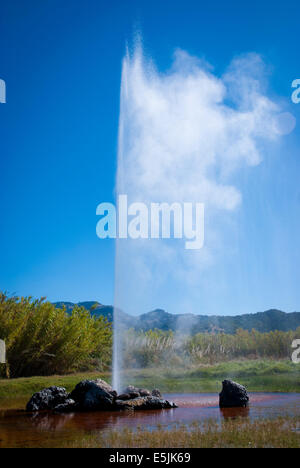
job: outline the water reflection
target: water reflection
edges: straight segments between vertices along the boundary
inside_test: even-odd
[[[226,420],[230,420],[240,418],[249,418],[250,410],[250,408],[248,407],[243,407],[239,408],[224,408],[220,409],[220,410],[222,417]]]
[[[67,414],[63,415],[50,413],[31,414],[14,410],[0,411],[0,447],[58,447],[62,441],[71,443],[75,440],[89,434],[103,433],[111,429],[119,431],[126,427],[136,431],[139,427],[149,430],[155,429],[159,425],[165,429],[178,427],[184,424],[189,425],[193,422],[202,423],[208,420],[215,420],[217,424],[226,424],[226,421],[238,418],[260,419],[265,417],[269,418],[288,415],[300,415],[300,394],[260,394],[250,394],[250,408],[225,408],[220,410],[218,406],[218,396],[214,394],[182,394],[164,395],[177,403],[180,408],[160,411],[112,412],[82,413]]]
[[[46,413],[35,413],[27,416],[34,427],[41,431],[57,431],[62,429],[70,420],[74,418],[75,414],[69,414],[53,415],[55,414],[44,412]]]

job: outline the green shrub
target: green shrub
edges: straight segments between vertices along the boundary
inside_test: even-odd
[[[77,370],[84,366],[88,366],[91,361],[96,362],[98,367],[102,369],[110,365],[112,335],[111,326],[103,317],[94,318],[83,307],[75,307],[71,314],[66,313],[65,308],[60,309],[42,299],[34,300],[30,297],[10,297],[0,292],[0,336],[6,343],[6,351],[11,377],[59,374]]]

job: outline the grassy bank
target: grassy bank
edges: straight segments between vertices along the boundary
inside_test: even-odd
[[[247,420],[229,420],[223,423],[221,427],[216,423],[211,420],[200,425],[195,423],[187,427],[184,426],[171,431],[160,429],[152,431],[148,431],[140,429],[136,431],[125,429],[121,431],[112,431],[108,433],[96,435],[84,438],[73,444],[72,447],[89,448],[184,448],[186,449],[191,448],[300,448],[300,418],[278,418],[274,420],[262,420],[250,422]]]
[[[11,399],[27,399],[31,397],[33,393],[37,392],[44,388],[56,385],[64,387],[69,391],[71,391],[79,381],[86,379],[92,379],[101,378],[107,381],[110,381],[110,373],[78,373],[74,374],[61,376],[62,375],[55,375],[47,377],[33,377],[13,379],[0,379],[0,407],[1,405],[1,401]]]
[[[220,392],[222,379],[232,378],[246,386],[249,391],[286,392],[300,392],[300,365],[296,365],[288,361],[254,361],[229,362],[210,366],[195,367],[187,370],[181,369],[163,369],[163,368],[132,370],[124,372],[123,378],[124,384],[132,383],[142,387],[159,388],[164,392]],[[109,382],[111,381],[111,373],[95,373],[82,373],[60,376],[23,378],[7,380],[0,380],[0,401],[20,398],[25,399],[43,388],[55,385],[66,387],[70,392],[78,382],[84,379],[90,379],[101,378]]]
[[[159,388],[164,392],[219,392],[221,387],[221,382],[226,378],[230,378],[237,381],[246,386],[249,391],[258,392],[258,391],[275,392],[300,392],[300,365],[296,365],[289,361],[247,360],[249,361],[235,361],[217,364],[210,366],[200,366],[186,370],[184,369],[176,369],[146,368],[146,369],[130,371],[124,374],[124,383],[131,383],[150,388]]]

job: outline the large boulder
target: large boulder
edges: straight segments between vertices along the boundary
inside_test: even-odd
[[[34,394],[30,400],[27,404],[26,409],[27,411],[32,412],[47,410],[52,410],[57,406],[65,403],[69,396],[65,388],[53,386]]]
[[[106,410],[113,409],[114,402],[116,398],[117,394],[112,388],[111,386],[101,379],[95,380],[85,380],[79,383],[71,393],[70,395],[70,399],[74,400],[79,410],[84,411],[89,411]]]
[[[247,391],[245,387],[231,380],[224,380],[222,383],[223,387],[221,392],[219,395],[219,404],[220,408],[243,407],[247,407],[249,403],[249,397]]]

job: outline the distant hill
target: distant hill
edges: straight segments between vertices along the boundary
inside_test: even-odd
[[[206,332],[211,333],[224,332],[228,334],[235,333],[237,329],[241,328],[245,330],[250,330],[255,329],[261,332],[268,332],[276,330],[283,331],[294,330],[300,326],[300,312],[286,313],[279,310],[273,309],[263,312],[233,316],[212,316],[188,314],[175,315],[167,312],[161,309],[157,309],[150,312],[134,317],[118,309],[118,315],[125,327],[146,331],[152,329],[170,330],[174,331],[179,330],[183,333],[189,333],[193,334]],[[103,316],[113,323],[114,310],[112,306],[108,306],[92,301],[78,303],[77,305],[85,307],[92,315]],[[68,312],[71,312],[75,304],[70,302],[56,302],[54,306],[59,307],[65,306]]]

